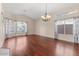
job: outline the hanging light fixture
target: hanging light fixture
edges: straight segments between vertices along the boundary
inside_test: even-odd
[[[45,4],[45,12],[44,16],[41,16],[42,20],[46,22],[50,20],[51,18],[51,16],[47,14],[47,4]]]

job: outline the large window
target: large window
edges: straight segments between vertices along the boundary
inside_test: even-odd
[[[56,21],[56,25],[57,33],[60,34],[73,34],[73,19],[69,19],[65,20],[62,20]]]
[[[65,34],[73,34],[73,19],[67,19],[69,20],[65,20]]]
[[[15,22],[11,20],[6,20],[6,24],[5,22],[6,26],[6,35],[16,34],[15,33],[15,27],[14,29],[15,25]]]
[[[59,30],[57,30],[59,34],[64,34],[64,25],[62,24],[63,25],[58,25],[57,28]]]
[[[17,33],[22,33],[27,32],[27,24],[24,22],[17,22]]]
[[[57,29],[57,33],[62,34],[64,34],[64,21],[57,21],[56,23]]]
[[[10,20],[6,20],[5,22],[6,26],[5,24],[6,32],[6,36],[12,36],[19,33],[21,34],[22,33],[26,33],[27,31],[27,23],[26,22],[18,21]]]

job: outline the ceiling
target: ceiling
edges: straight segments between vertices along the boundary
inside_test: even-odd
[[[33,18],[31,19],[36,19],[40,17],[42,16],[40,15],[44,15],[45,11],[45,4],[43,3],[2,3],[2,6],[4,10],[13,15],[23,15]],[[47,3],[47,8],[48,14],[59,15],[61,15],[69,12],[73,10],[78,9],[79,11],[79,4],[77,3]]]

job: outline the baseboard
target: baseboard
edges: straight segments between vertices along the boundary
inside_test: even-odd
[[[68,43],[73,44],[74,42],[65,41],[60,39],[48,37],[40,35],[34,34],[30,34],[26,35],[23,35],[10,37],[11,38],[19,37],[24,36],[36,36],[46,38],[48,39],[55,40]],[[75,44],[79,44],[79,43],[75,43]],[[7,38],[6,37],[6,39],[7,39]]]
[[[33,35],[37,35],[35,34],[28,34],[27,36],[31,35],[29,36]]]
[[[17,37],[28,36],[26,35],[16,35],[18,36],[6,37],[6,39],[9,39]]]
[[[56,40],[67,43],[72,44],[79,44],[79,43],[71,42],[59,39],[56,39]]]
[[[46,38],[51,39],[56,39],[54,38],[49,37],[36,34],[33,34],[33,35]]]

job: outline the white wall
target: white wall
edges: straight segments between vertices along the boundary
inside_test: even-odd
[[[35,34],[47,37],[54,38],[54,22],[53,24],[54,21],[52,17],[51,20],[47,22],[41,21],[43,20],[39,18],[39,19],[35,21],[35,26],[36,24],[35,29]]]
[[[1,14],[2,9],[1,2],[0,5],[0,47],[2,47],[5,37],[5,33],[4,35],[5,31],[4,33],[4,27],[3,18]]]
[[[58,38],[57,39],[70,42],[74,42],[74,38],[73,35],[62,34],[58,34]]]

